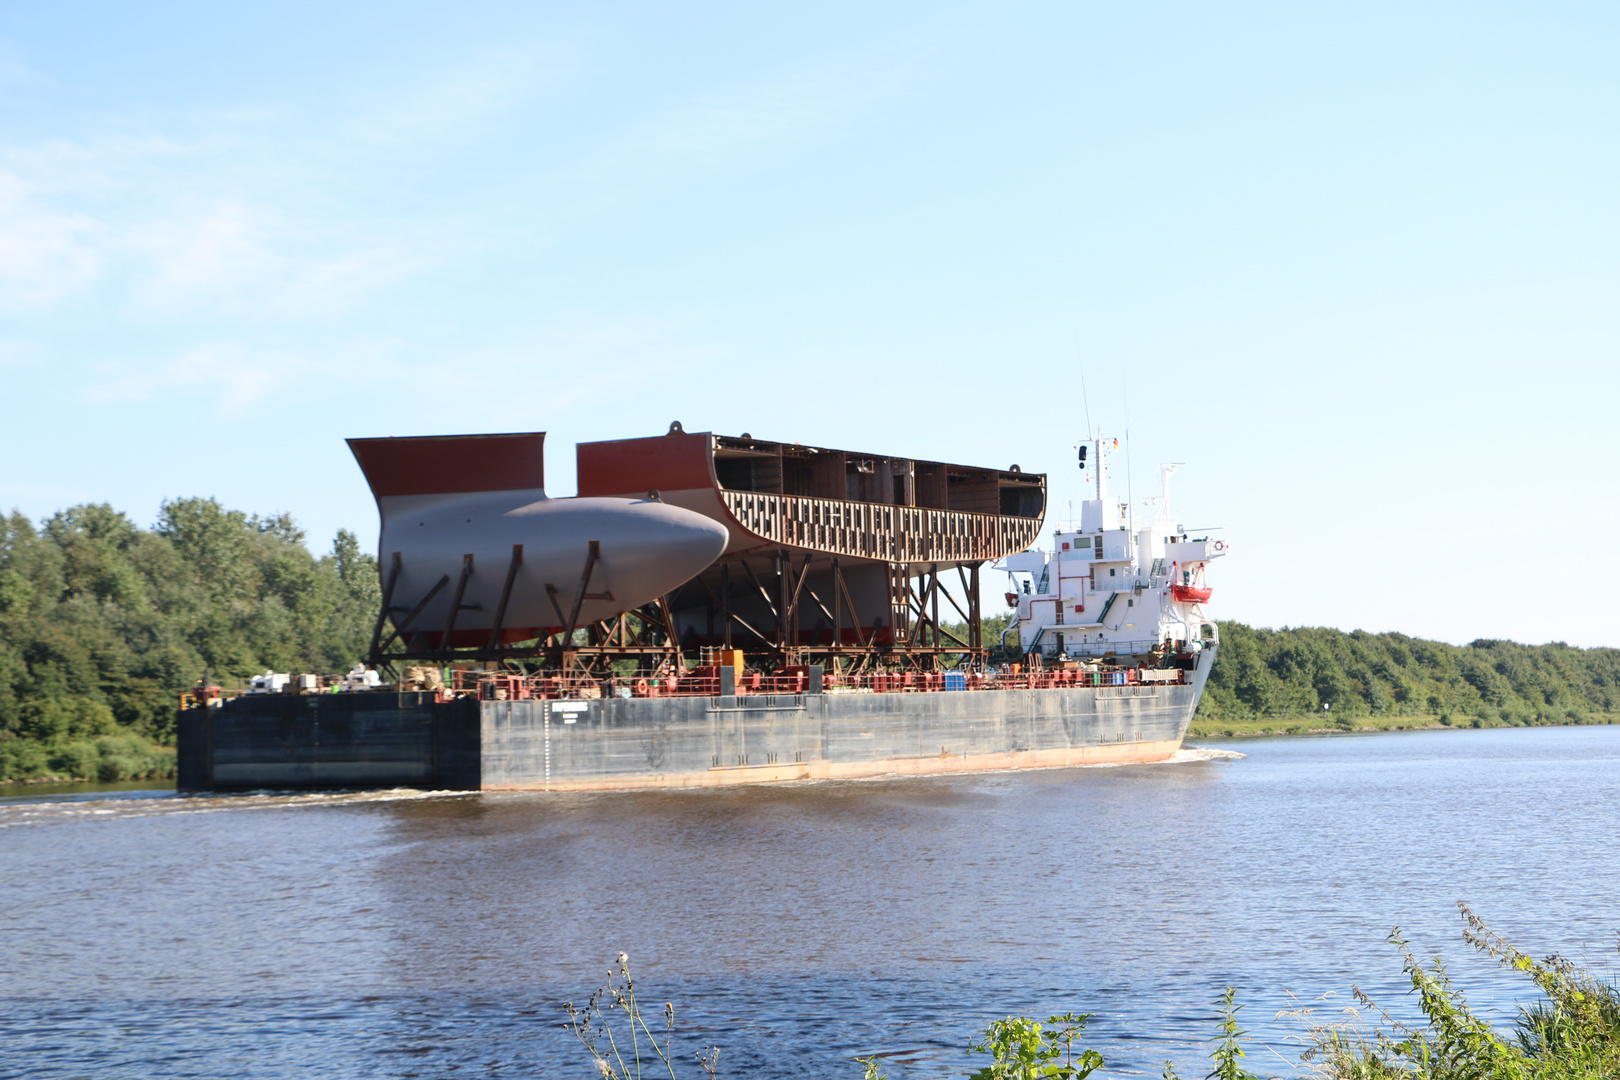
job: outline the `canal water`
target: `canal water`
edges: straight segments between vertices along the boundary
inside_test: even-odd
[[[1245,758],[1189,753],[1169,764],[695,791],[572,795],[388,793],[179,797],[170,791],[47,793],[0,799],[0,1077],[590,1077],[597,1074],[562,1025],[564,1001],[584,1002],[623,949],[652,1014],[675,1003],[680,1076],[700,1075],[687,1054],[717,1043],[722,1077],[859,1078],[855,1055],[882,1054],[895,1078],[962,1076],[976,1064],[963,1050],[972,1032],[1004,1014],[1094,1013],[1087,1040],[1107,1057],[1106,1076],[1158,1076],[1167,1059],[1193,1080],[1205,1074],[1218,994],[1237,988],[1254,1070],[1292,1076],[1308,1019],[1334,1019],[1355,984],[1401,1015],[1412,1009],[1388,933],[1398,924],[1423,954],[1442,954],[1476,1006],[1507,1020],[1530,988],[1461,944],[1458,899],[1535,955],[1559,951],[1613,976],[1620,916],[1620,727],[1576,727],[1253,740],[1232,744]]]

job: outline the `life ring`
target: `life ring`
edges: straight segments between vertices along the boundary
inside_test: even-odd
[[[1214,543],[1213,547],[1216,552],[1224,552],[1226,549],[1226,545],[1224,541],[1217,540]]]
[[[649,686],[647,679],[638,679],[635,686],[635,692],[637,697],[644,697],[648,696]]]

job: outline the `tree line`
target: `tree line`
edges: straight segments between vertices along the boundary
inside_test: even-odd
[[[1258,629],[1231,621],[1219,623],[1221,646],[1196,717],[1213,722],[1299,717],[1325,718],[1333,726],[1352,727],[1357,719],[1372,716],[1432,716],[1445,723],[1477,726],[1580,723],[1620,715],[1620,648],[1574,648],[1560,642],[1535,646],[1483,638],[1458,646],[1391,633],[1347,632],[1322,628]]]
[[[115,780],[170,772],[177,697],[204,677],[232,686],[264,671],[333,673],[346,670],[365,655],[380,596],[376,562],[347,530],[339,530],[329,553],[316,557],[290,515],[250,516],[206,497],[165,501],[154,527],[142,528],[108,505],[73,506],[36,525],[17,512],[0,519],[0,780],[57,775]],[[1309,717],[1346,727],[1367,716],[1430,716],[1458,724],[1571,723],[1620,715],[1620,651],[1480,639],[1462,647],[1389,633],[1306,628],[1260,629],[1224,621],[1219,652],[1197,718],[1212,722]],[[995,641],[1004,617],[986,619],[985,640]]]
[[[340,529],[328,554],[312,556],[303,532],[289,515],[250,516],[205,497],[166,501],[153,528],[142,528],[108,505],[83,505],[60,511],[37,526],[18,512],[0,520],[0,781],[52,774],[114,780],[172,773],[173,754],[158,749],[173,741],[178,696],[204,677],[230,685],[267,670],[323,672],[344,671],[364,656],[380,598],[376,559],[360,551],[355,534]]]

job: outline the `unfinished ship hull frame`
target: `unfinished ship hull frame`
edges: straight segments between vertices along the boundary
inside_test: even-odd
[[[664,436],[583,444],[577,448],[580,497],[656,498],[725,524],[732,539],[716,564],[649,605],[608,620],[580,622],[582,601],[612,599],[593,576],[607,539],[592,541],[581,553],[578,579],[545,583],[556,625],[536,639],[505,642],[507,603],[523,560],[523,545],[514,545],[507,564],[489,569],[503,581],[486,641],[454,647],[462,612],[478,608],[461,600],[482,568],[467,554],[456,577],[447,572],[411,606],[394,600],[404,554],[390,551],[368,662],[392,671],[409,662],[505,664],[528,671],[600,673],[628,660],[647,673],[676,669],[703,650],[740,650],[754,666],[777,670],[818,661],[831,670],[938,669],[949,662],[975,668],[985,661],[978,581],[983,564],[1026,548],[1037,539],[1044,519],[1045,477],[1018,469],[994,470],[683,431],[677,422]],[[421,614],[443,593],[450,597],[442,625],[421,626]],[[954,577],[965,601],[942,586]]]

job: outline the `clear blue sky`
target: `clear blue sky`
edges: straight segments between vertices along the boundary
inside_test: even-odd
[[[201,493],[250,512],[291,511],[321,550],[341,525],[374,539],[375,513],[344,436],[546,429],[551,492],[573,493],[573,443],[688,428],[1049,472],[1056,512],[1083,497],[1070,462],[1086,424],[1082,370],[1094,423],[1131,436],[1135,495],[1148,494],[1156,461],[1176,460],[1179,515],[1187,526],[1222,526],[1236,553],[1213,574],[1215,618],[1387,630],[1462,642],[1482,636],[1620,646],[1605,581],[1620,544],[1614,452],[1620,374],[1620,9],[1611,4],[1098,5],[98,4],[63,1],[0,8],[0,503],[38,518],[80,501],[108,502],[149,525],[163,498]]]

